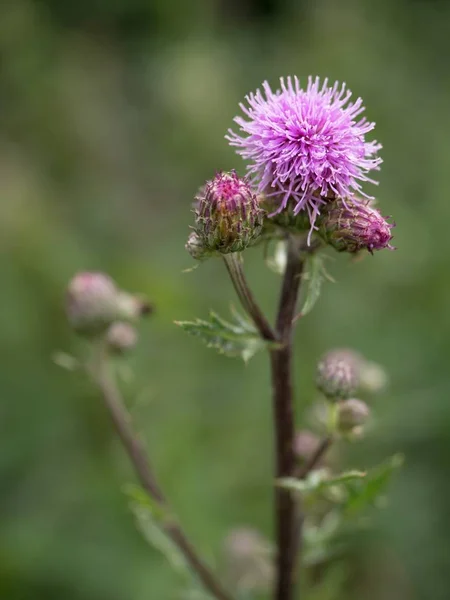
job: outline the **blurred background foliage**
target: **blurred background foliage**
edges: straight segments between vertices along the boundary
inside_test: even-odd
[[[352,536],[348,552],[341,560],[343,583],[310,595],[316,600],[379,600],[448,599],[450,592],[448,556],[450,549],[450,426],[449,379],[450,333],[449,223],[450,95],[449,53],[450,5],[443,0],[309,0],[77,0],[2,0],[0,11],[0,269],[1,392],[0,411],[0,597],[11,600],[141,600],[175,598],[176,584],[167,562],[143,542],[133,523],[121,485],[133,478],[101,405],[88,383],[55,367],[50,358],[55,349],[85,351],[84,346],[68,331],[63,312],[63,290],[75,270],[107,270],[123,288],[148,294],[157,306],[157,315],[143,326],[140,346],[128,363],[135,376],[127,385],[128,398],[168,494],[191,535],[208,557],[220,557],[224,538],[232,527],[247,524],[271,535],[271,439],[266,356],[259,355],[247,366],[214,354],[172,325],[173,320],[206,315],[210,306],[225,314],[235,296],[220,264],[212,260],[190,275],[181,271],[192,264],[183,247],[192,218],[189,208],[197,187],[217,169],[245,168],[223,138],[244,95],[266,79],[276,85],[279,75],[318,75],[346,81],[355,94],[364,97],[368,117],[377,122],[376,136],[384,145],[378,195],[382,212],[394,215],[396,252],[385,251],[355,263],[336,255],[328,267],[338,283],[328,284],[316,308],[298,329],[296,357],[299,416],[314,399],[313,370],[320,353],[333,346],[350,345],[387,367],[391,378],[389,392],[375,403],[377,427],[366,440],[350,449],[348,463],[363,468],[400,449],[407,456],[406,465],[391,489],[389,506],[378,513],[373,533]],[[248,252],[247,269],[265,308],[272,311],[277,276],[268,272],[257,249]]]

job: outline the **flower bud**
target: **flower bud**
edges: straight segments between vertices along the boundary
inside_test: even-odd
[[[196,232],[191,232],[186,243],[185,247],[193,259],[201,261],[206,259],[211,253],[206,250],[199,236]]]
[[[272,548],[268,541],[257,531],[249,527],[241,527],[231,531],[225,541],[226,574],[230,584],[241,592],[263,593],[268,591],[273,583],[274,573],[272,558]]]
[[[82,335],[91,336],[99,335],[105,332],[114,321],[135,321],[140,317],[152,311],[152,307],[146,300],[123,291],[119,290],[113,280],[105,274],[101,273],[82,272],[74,276],[67,289],[66,312],[69,322],[73,329]]]
[[[115,322],[108,328],[106,339],[109,348],[113,353],[121,354],[132,349],[136,346],[138,335],[136,329],[130,324],[122,322]]]
[[[359,381],[359,356],[352,351],[345,349],[337,349],[326,353],[319,361],[317,368],[316,384],[318,389],[330,400],[340,400],[348,398],[356,391]]]
[[[117,317],[117,299],[119,292],[113,280],[107,274],[91,272],[84,272],[76,274],[69,284],[67,291],[66,304],[66,312],[70,324],[77,332],[88,335],[95,335],[105,331]]]
[[[218,173],[212,180],[207,182],[198,195],[195,209],[196,221],[196,231],[204,249],[209,252],[219,252],[223,254],[234,252],[240,252],[256,241],[262,231],[264,211],[259,205],[257,198],[247,182],[233,171],[229,173]]]
[[[298,460],[302,463],[306,463],[314,454],[317,450],[320,444],[320,440],[318,436],[312,432],[308,430],[300,430],[296,435],[294,441],[294,453]]]
[[[329,244],[339,251],[354,253],[366,248],[371,253],[375,250],[379,250],[384,248],[395,249],[390,243],[392,237],[391,230],[393,226],[374,208],[370,206],[369,202],[355,202],[351,200],[336,199],[325,206],[321,212],[321,216],[317,220],[319,235]]]
[[[370,415],[370,410],[366,403],[358,399],[352,398],[338,403],[337,424],[338,429],[343,433],[350,433],[356,428],[360,428],[365,425]]]
[[[374,362],[368,361],[364,361],[360,370],[360,390],[369,393],[378,393],[387,387],[389,378],[384,368],[380,365]]]
[[[136,321],[141,317],[149,315],[153,312],[154,309],[151,303],[145,298],[138,295],[134,295],[124,291],[119,291],[117,297],[117,307],[118,319],[125,321]]]

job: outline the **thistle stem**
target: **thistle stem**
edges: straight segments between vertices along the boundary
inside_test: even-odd
[[[107,359],[106,349],[102,346],[90,371],[92,376],[100,391],[117,433],[143,487],[146,491],[165,511],[169,512],[168,502],[157,480],[150,463],[143,442],[133,428],[130,415],[126,408]],[[222,588],[220,583],[198,555],[192,544],[178,523],[174,520],[169,520],[161,526],[167,535],[178,548],[205,588],[217,600],[233,600]]]
[[[295,431],[295,423],[293,403],[292,368],[292,341],[296,308],[304,262],[300,255],[304,244],[295,238],[289,238],[287,262],[279,302],[275,329],[273,329],[257,304],[248,286],[239,256],[232,254],[224,255],[225,264],[238,296],[244,308],[252,319],[262,338],[278,344],[270,350],[272,381],[273,414],[275,445],[275,479],[293,476],[295,471],[294,441]],[[295,570],[297,559],[302,519],[296,502],[288,490],[275,486],[275,513],[277,548],[277,577],[274,600],[292,600],[294,596]]]
[[[294,238],[288,240],[288,257],[279,301],[275,332],[282,347],[271,350],[272,387],[275,441],[276,451],[275,479],[293,476],[295,469],[294,440],[295,432],[295,423],[293,403],[292,366],[293,345],[292,341],[294,328],[293,324],[304,264],[301,258],[298,243]],[[275,512],[277,535],[277,578],[274,596],[275,600],[292,600],[295,592],[296,568],[302,518],[300,514],[300,508],[289,491],[275,486]]]
[[[262,338],[268,341],[276,341],[276,335],[264,314],[258,305],[247,283],[242,264],[242,260],[237,253],[230,253],[223,256],[226,267],[236,292],[243,307],[252,319]]]

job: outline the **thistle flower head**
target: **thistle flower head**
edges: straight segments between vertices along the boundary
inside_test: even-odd
[[[319,235],[337,250],[353,253],[365,249],[372,253],[383,248],[394,249],[390,242],[392,238],[391,229],[395,226],[387,221],[378,210],[372,207],[368,201],[358,202],[351,200],[336,199],[328,204],[320,218],[318,227]]]
[[[371,170],[378,170],[382,159],[375,155],[381,147],[379,143],[366,141],[364,136],[374,128],[374,123],[367,121],[365,117],[359,118],[364,109],[361,98],[350,103],[351,93],[343,83],[329,86],[327,78],[321,83],[319,78],[309,78],[306,90],[301,89],[298,77],[279,80],[281,88],[273,92],[268,83],[264,81],[263,92],[259,90],[246,96],[247,105],[239,105],[248,119],[239,116],[234,119],[240,128],[241,134],[229,130],[227,138],[241,156],[250,162],[248,171],[258,182],[258,191],[272,196],[278,202],[277,213],[285,208],[289,200],[293,201],[295,212],[307,211],[312,228],[322,205],[336,197],[354,198],[355,194],[363,197],[362,182],[374,182],[368,175]]]
[[[207,252],[219,252],[223,254],[242,251],[258,238],[262,230],[264,211],[261,207],[255,194],[246,180],[242,179],[234,171],[229,173],[220,172],[202,188],[196,198],[197,202],[195,207],[196,223],[195,231],[203,248]]]
[[[346,349],[338,349],[327,352],[319,361],[317,367],[316,384],[319,390],[330,400],[340,400],[349,398],[357,389],[359,382],[359,370],[360,362],[359,355]]]

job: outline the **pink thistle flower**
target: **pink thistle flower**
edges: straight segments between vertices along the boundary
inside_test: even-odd
[[[242,134],[235,133],[230,129],[226,137],[244,159],[250,161],[248,172],[257,184],[259,192],[273,198],[275,202],[275,214],[286,208],[290,199],[294,204],[294,212],[307,211],[312,230],[321,207],[336,197],[355,200],[355,196],[363,196],[370,199],[362,190],[362,182],[377,183],[368,176],[370,171],[379,169],[382,159],[375,155],[382,146],[375,141],[367,142],[365,137],[375,126],[364,117],[357,119],[365,111],[360,97],[354,102],[349,102],[352,94],[343,84],[336,83],[330,88],[327,79],[321,84],[319,78],[309,78],[306,90],[301,89],[298,77],[280,79],[281,89],[273,92],[267,82],[263,82],[263,93],[259,90],[246,96],[247,105],[239,104],[248,119],[237,116],[234,121],[239,125]]]

